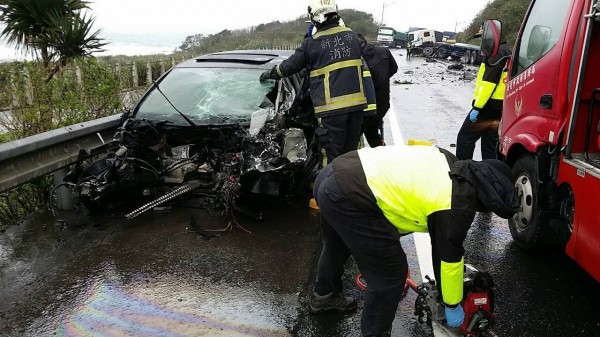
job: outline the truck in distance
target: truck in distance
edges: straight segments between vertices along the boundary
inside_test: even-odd
[[[383,26],[379,28],[377,38],[377,44],[385,46],[392,48],[406,48],[408,38],[407,34],[396,30],[394,28]]]
[[[408,39],[412,44],[412,53],[416,55],[422,55],[428,58],[432,57],[442,59],[450,58],[455,61],[462,60],[463,63],[470,64],[477,64],[481,62],[479,46],[461,43],[456,43],[455,40],[450,40],[443,32],[430,29],[420,29],[408,33]]]

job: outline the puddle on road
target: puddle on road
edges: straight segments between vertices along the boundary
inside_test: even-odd
[[[207,240],[188,230],[190,216],[197,216],[203,226],[222,226],[223,218],[219,214],[208,215],[189,209],[175,210],[167,214],[149,214],[129,222],[113,221],[109,224],[68,228],[50,225],[47,216],[13,228],[0,236],[0,336],[88,336],[92,335],[151,336],[288,336],[298,322],[299,311],[309,288],[316,246],[319,241],[318,229],[305,207],[286,208],[282,215],[271,214],[270,219],[257,223],[238,218],[253,234],[235,230],[220,237]]]
[[[276,319],[281,313],[273,313],[274,302],[282,300],[280,295],[257,292],[251,288],[242,288],[211,284],[209,280],[197,280],[208,287],[200,288],[194,283],[182,284],[180,280],[165,280],[126,285],[100,278],[92,281],[78,294],[72,297],[79,299],[71,308],[53,310],[32,324],[25,335],[39,335],[81,336],[98,335],[144,336],[289,336],[284,322]],[[289,295],[286,301],[294,302],[298,300]]]

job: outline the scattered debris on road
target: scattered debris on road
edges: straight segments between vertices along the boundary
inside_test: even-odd
[[[415,84],[411,81],[405,80],[395,80],[394,83],[395,85],[410,84]]]
[[[454,64],[453,64],[449,66],[448,65],[448,70],[462,70],[464,69],[464,65],[460,63],[456,63]]]

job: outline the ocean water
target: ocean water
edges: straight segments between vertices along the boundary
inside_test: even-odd
[[[95,53],[94,56],[121,55],[131,56],[138,55],[170,54],[175,51],[176,47],[175,45],[167,46],[169,45],[148,45],[130,42],[112,42],[104,47],[105,51],[100,53]]]
[[[130,56],[141,55],[156,55],[161,54],[165,55],[170,54],[177,48],[178,44],[174,44],[170,45],[166,44],[147,44],[131,42],[111,42],[104,47],[105,51],[92,54],[95,56],[122,55]],[[16,50],[15,48],[7,45],[4,41],[0,41],[0,62],[5,61],[32,59],[32,56]]]

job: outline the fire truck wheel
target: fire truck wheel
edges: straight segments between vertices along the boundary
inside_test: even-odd
[[[512,237],[518,245],[526,249],[531,249],[536,246],[541,233],[540,202],[543,198],[539,195],[537,166],[535,157],[530,154],[524,154],[518,158],[513,167],[513,172],[516,179],[515,186],[518,191],[521,204],[521,209],[513,218],[509,219],[509,226]]]
[[[559,188],[559,193],[561,202],[560,205],[560,220],[562,220],[562,226],[559,227],[558,235],[562,243],[566,245],[570,238],[572,234],[574,227],[574,220],[575,206],[574,193],[570,185],[564,182]]]

